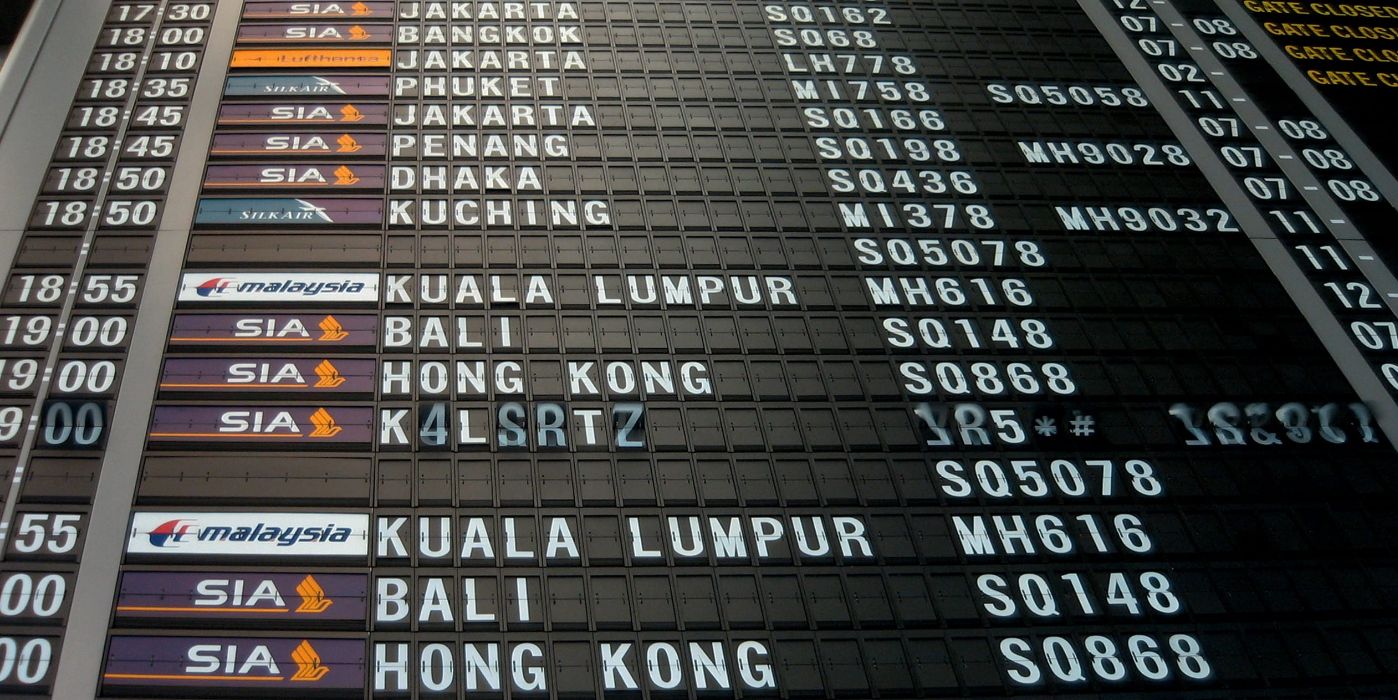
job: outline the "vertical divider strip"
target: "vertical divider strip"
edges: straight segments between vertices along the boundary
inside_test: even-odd
[[[94,698],[97,692],[112,607],[147,430],[202,177],[243,0],[222,0],[217,6],[191,102],[185,137],[177,156],[165,210],[155,242],[120,391],[113,410],[111,430],[90,515],[83,557],[79,569],[53,689],[53,698]]]

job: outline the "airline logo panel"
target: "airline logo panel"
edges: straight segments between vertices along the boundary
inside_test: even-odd
[[[159,387],[162,391],[183,392],[206,392],[218,390],[259,393],[371,394],[374,389],[374,359],[321,358],[313,356],[306,358],[285,358],[263,359],[242,357],[230,358],[172,358],[166,360]]]
[[[242,449],[285,448],[290,445],[342,447],[346,445],[368,445],[372,436],[373,409],[365,407],[303,405],[299,406],[226,405],[212,406],[165,405],[154,408],[152,422],[148,436],[152,443],[243,443]]]
[[[103,676],[104,685],[128,687],[249,688],[295,692],[334,690],[356,691],[364,687],[365,645],[360,641],[338,639],[114,636],[110,643]]]
[[[174,346],[215,347],[228,348],[253,347],[306,348],[316,350],[335,348],[371,348],[377,346],[378,317],[370,314],[329,313],[319,314],[182,314],[175,315],[169,342]]]
[[[324,97],[347,96],[372,96],[385,97],[389,94],[390,82],[388,77],[375,76],[306,74],[302,75],[279,75],[231,76],[226,82],[224,95],[228,97],[272,97],[305,96]]]
[[[325,103],[251,103],[229,104],[221,106],[218,113],[217,122],[219,126],[285,126],[338,125],[362,127],[381,126],[388,122],[388,109],[386,105],[374,103],[350,102],[329,102]],[[385,134],[376,134],[380,138],[387,139]]]
[[[361,574],[294,573],[162,572],[139,571],[122,574],[116,607],[116,617],[124,619],[173,619],[210,622],[216,624],[245,620],[270,620],[286,622],[364,621],[367,610],[368,577]]]

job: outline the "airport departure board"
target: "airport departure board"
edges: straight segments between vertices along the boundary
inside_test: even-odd
[[[1376,0],[635,0],[521,1],[48,0],[37,3],[0,75],[0,697],[188,699],[214,698],[501,699],[612,698],[1377,698],[1398,695],[1398,185],[1391,109],[1398,101],[1398,6]]]

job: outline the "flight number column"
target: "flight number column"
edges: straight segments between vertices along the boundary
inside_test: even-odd
[[[870,233],[849,241],[854,257],[865,272],[897,272],[925,267],[944,270],[985,265],[996,271],[1043,268],[1049,264],[1036,241],[985,237],[999,228],[990,206],[980,198],[981,186],[967,163],[912,55],[881,51],[876,29],[893,24],[886,9],[874,7],[847,8],[765,6],[766,15],[806,126],[811,130],[817,158],[845,230]],[[947,310],[931,315],[878,317],[877,321],[887,349],[896,353],[976,352],[1004,348],[1042,350],[1054,347],[1050,328],[1040,319],[987,318],[973,309],[1031,309],[1035,301],[1026,281],[1019,278],[868,274],[860,279],[872,308],[887,312],[899,307],[920,312]],[[915,401],[931,397],[1071,395],[1077,392],[1068,367],[1056,362],[926,362],[904,358],[895,364],[903,388]],[[1021,447],[1029,441],[1030,416],[1013,409],[987,409],[977,402],[947,406],[921,402],[913,409],[928,446],[1001,444]]]
[[[159,226],[164,196],[214,3],[117,0],[112,3],[82,79],[0,299],[4,328],[0,333],[0,391],[7,396],[0,410],[0,443],[8,447],[5,473],[10,476],[0,528],[0,611],[5,633],[0,639],[0,692],[45,693],[56,667],[57,629],[64,623],[105,443],[110,404],[119,390],[134,309],[142,293],[144,274]]]
[[[947,125],[953,120],[916,57],[884,42],[880,32],[898,27],[880,6],[766,5],[765,15],[839,213],[882,339],[922,431],[921,446],[936,474],[940,492],[952,507],[947,517],[949,546],[975,569],[977,614],[995,628],[988,640],[1004,683],[1015,693],[1128,682],[1132,688],[1195,687],[1214,678],[1214,670],[1200,637],[1185,629],[1138,635],[1141,620],[1179,621],[1188,609],[1164,565],[1148,561],[1158,553],[1150,515],[1167,491],[1153,462],[1137,458],[1080,458],[1072,451],[1101,448],[1094,411],[1071,402],[1083,395],[1070,364],[1052,356],[1063,352],[1048,317],[1023,317],[1040,306],[1027,274],[1051,270],[1048,248],[1029,235],[1007,233],[998,221],[969,154]],[[1147,106],[1137,88],[1073,86],[1073,102]],[[1090,495],[1107,507],[1061,511],[1046,506],[1062,497]],[[1109,163],[1139,150],[1084,142],[1080,148],[1089,162],[1093,148]],[[1178,168],[1192,164],[1180,146],[1166,143],[1150,153]],[[1020,148],[1031,163],[1045,162],[1057,145],[1020,141]],[[1016,90],[1000,82],[986,88],[993,101],[1016,102]],[[1000,458],[957,458],[959,452],[995,449],[1015,451]],[[1063,87],[1051,86],[1033,94],[1069,102]],[[1109,561],[1087,569],[1081,559]]]

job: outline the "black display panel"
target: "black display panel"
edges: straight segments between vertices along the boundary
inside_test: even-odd
[[[5,139],[52,132],[52,157],[37,166],[0,308],[0,463],[7,473],[0,578],[0,693],[61,697],[563,698],[568,697],[1379,697],[1398,687],[1391,651],[1398,610],[1391,597],[1398,336],[1386,145],[1317,102],[1252,39],[1258,27],[1207,0],[1042,2],[338,2],[114,0],[61,16],[94,51],[72,78],[62,125],[23,124]]]

